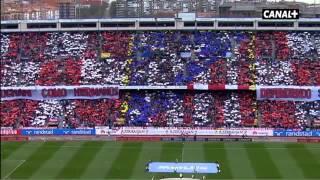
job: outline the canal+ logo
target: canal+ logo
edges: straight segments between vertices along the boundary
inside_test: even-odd
[[[262,12],[262,18],[265,19],[299,19],[299,9],[263,9]]]

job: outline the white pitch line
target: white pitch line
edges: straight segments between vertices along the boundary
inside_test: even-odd
[[[257,150],[262,149],[279,150],[284,149],[288,149],[285,147],[272,147],[258,148],[252,147],[254,148],[238,147],[230,147],[226,148],[218,147],[211,147],[207,149],[211,149],[242,149],[240,150],[247,149],[255,149]],[[78,146],[66,145],[65,146],[61,146],[61,148],[79,148],[82,146]],[[122,147],[120,147],[104,147],[101,149],[118,149]],[[306,149],[310,149],[315,150],[320,149],[320,147],[310,147]],[[189,147],[185,149],[189,149],[192,150],[199,149],[201,148],[192,147]],[[156,147],[144,147],[144,149],[159,149]],[[83,148],[97,148],[94,146],[87,146]],[[128,146],[130,147],[126,147],[126,149],[136,149],[136,147],[132,147]],[[168,149],[179,149],[176,147],[171,147]],[[289,148],[292,149],[303,149],[301,148]],[[54,148],[53,146],[52,148]]]
[[[17,169],[27,160],[19,160],[20,162],[9,174],[4,177],[4,179],[6,179]]]

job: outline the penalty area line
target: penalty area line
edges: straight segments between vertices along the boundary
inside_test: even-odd
[[[26,160],[19,160],[20,162],[15,168],[4,177],[4,179],[8,179],[12,173],[13,174]]]

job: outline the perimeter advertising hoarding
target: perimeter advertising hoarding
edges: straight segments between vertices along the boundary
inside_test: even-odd
[[[24,135],[28,136],[37,135],[98,135],[135,136],[155,136],[159,135],[174,136],[185,136],[202,135],[225,136],[230,136],[228,135],[237,136],[241,136],[245,134],[248,136],[261,136],[268,137],[272,136],[279,137],[320,137],[320,130],[303,131],[295,130],[278,130],[258,128],[250,129],[209,129],[193,128],[195,129],[187,128],[143,128],[125,127],[114,129],[110,129],[106,127],[101,126],[96,129],[42,129],[30,128],[15,130],[11,128],[1,128],[1,135]]]
[[[274,130],[273,134],[274,136],[287,137],[320,137],[320,130],[303,131],[291,130]]]
[[[36,135],[95,135],[95,129],[21,129],[20,131],[21,135],[29,136]]]
[[[0,131],[0,135],[17,135],[18,134],[18,130],[14,129],[11,127],[1,127]]]
[[[174,136],[191,136],[195,135],[200,136],[209,136],[213,135],[218,136],[240,136],[244,135],[249,136],[273,136],[273,130],[271,129],[259,128],[252,128],[248,129],[244,128],[234,129],[224,129],[202,128],[171,128],[169,127],[165,128],[165,127],[161,128],[149,127],[145,128],[139,127],[124,127],[112,129],[110,129],[107,127],[102,127],[100,126],[96,128],[96,134],[99,135],[105,135],[130,136],[159,136],[163,135]]]
[[[161,138],[161,141],[177,141],[175,142],[184,141],[206,141],[223,142],[250,142],[253,140],[250,138],[199,138],[195,139],[191,138],[182,138],[176,137],[178,138]]]

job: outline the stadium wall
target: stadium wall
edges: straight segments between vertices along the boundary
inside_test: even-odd
[[[171,18],[128,18],[124,19],[100,19],[54,20],[44,20],[14,21],[1,21],[1,32],[36,32],[59,31],[96,31],[135,30],[133,31],[140,30],[291,30],[312,31],[316,31],[320,30],[319,18],[311,18],[309,19],[303,18],[296,20],[266,20],[259,18],[199,18],[188,20],[189,19]],[[190,25],[190,22],[194,22],[194,26],[185,25],[186,23]],[[267,27],[262,25],[268,23]]]

